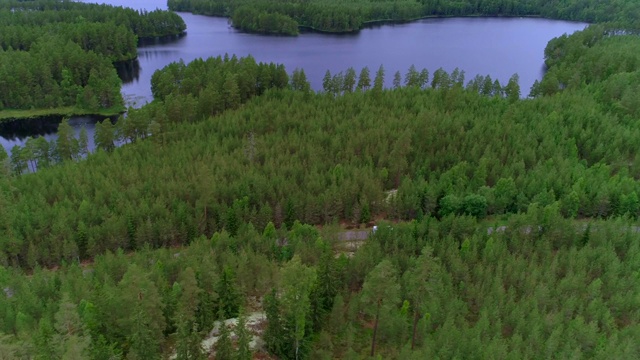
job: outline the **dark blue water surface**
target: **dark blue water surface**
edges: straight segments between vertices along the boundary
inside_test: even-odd
[[[385,25],[364,29],[358,33],[342,35],[314,33],[305,33],[295,37],[268,36],[242,33],[231,28],[227,19],[180,13],[187,25],[187,35],[182,38],[140,46],[138,53],[138,62],[121,75],[125,81],[122,92],[128,104],[138,106],[152,100],[150,82],[153,72],[172,62],[182,59],[186,62],[199,58],[229,54],[240,56],[252,55],[258,62],[274,62],[284,64],[289,72],[303,67],[313,88],[320,91],[326,69],[334,74],[352,67],[358,71],[367,65],[373,76],[380,65],[385,66],[387,86],[391,84],[394,72],[399,71],[404,75],[412,64],[419,70],[426,68],[431,74],[440,67],[451,73],[455,68],[465,71],[467,82],[477,74],[488,75],[504,84],[515,73],[519,74],[522,93],[526,95],[534,81],[542,78],[544,72],[543,53],[548,40],[566,33],[570,34],[585,27],[584,23],[532,18],[463,18],[427,19],[405,24]],[[0,143],[7,149],[16,144],[22,144],[27,135],[55,138],[55,125],[38,129],[32,133],[0,130]],[[103,3],[149,10],[166,9],[166,1],[140,0],[136,1],[110,0]],[[85,126],[92,138],[95,119],[79,116],[71,122],[79,133],[80,126]]]

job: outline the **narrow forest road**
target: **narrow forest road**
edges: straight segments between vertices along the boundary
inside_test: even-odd
[[[372,229],[366,229],[362,230],[349,230],[341,232],[338,235],[338,239],[341,241],[359,241],[366,240],[372,232]]]
[[[346,230],[338,233],[338,240],[347,244],[347,248],[357,249],[374,232],[374,228],[366,228],[368,229],[354,230]],[[589,229],[589,231],[597,231],[599,230],[597,225],[593,226],[589,223],[578,223],[576,226],[576,233],[583,233]],[[487,227],[487,235],[491,235],[494,233],[504,233],[509,228],[505,225],[496,227]],[[636,233],[640,233],[640,226],[627,226],[620,229],[628,229],[632,232]],[[527,226],[522,228],[522,230],[525,234],[529,234],[534,230],[535,226]],[[539,225],[536,229],[541,232],[544,229]]]
[[[370,229],[354,230],[350,230],[342,231],[338,233],[338,241],[336,249],[336,257],[338,257],[342,254],[344,254],[348,257],[353,257],[358,248],[364,244],[364,243],[372,233],[374,229],[368,228]]]

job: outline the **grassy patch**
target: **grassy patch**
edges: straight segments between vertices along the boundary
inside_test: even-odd
[[[119,107],[115,107],[97,110],[81,109],[73,107],[64,107],[41,109],[35,109],[21,110],[9,109],[0,111],[0,122],[21,119],[31,119],[49,116],[76,116],[89,115],[110,116],[117,115],[124,112],[126,108],[118,106]]]

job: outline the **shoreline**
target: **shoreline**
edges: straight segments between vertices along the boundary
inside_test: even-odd
[[[87,116],[110,117],[119,115],[125,112],[127,108],[123,107],[118,107],[106,109],[102,109],[98,111],[94,111],[86,109],[80,109],[73,107],[60,107],[56,108],[20,110],[14,109],[0,110],[0,123],[29,119],[39,119],[54,116],[66,117],[81,116]]]
[[[329,34],[344,35],[355,34],[364,29],[369,29],[377,26],[403,24],[413,23],[422,20],[434,19],[475,18],[519,18],[542,19],[580,23],[591,25],[591,23],[581,21],[550,18],[537,15],[491,15],[476,14],[472,15],[453,15],[449,16],[445,15],[431,15],[403,20],[393,19],[380,19],[365,21],[362,23],[362,27],[358,29],[345,31],[334,31],[318,29],[311,26],[299,25],[299,29],[303,29],[309,32],[313,32]]]
[[[593,23],[577,20],[570,20],[558,18],[550,18],[539,15],[502,15],[471,14],[467,15],[430,15],[407,19],[379,19],[363,21],[361,27],[356,29],[336,31],[319,29],[309,25],[298,25],[299,34],[280,34],[255,31],[247,31],[239,29],[231,24],[232,28],[240,33],[273,36],[291,36],[295,37],[301,34],[312,32],[324,34],[339,35],[353,35],[359,33],[361,30],[383,25],[405,24],[420,21],[420,20],[437,19],[470,18],[520,18],[543,19],[581,23],[589,25]],[[183,13],[200,16],[223,18],[230,20],[231,16],[211,15],[186,11],[176,12],[177,14]]]

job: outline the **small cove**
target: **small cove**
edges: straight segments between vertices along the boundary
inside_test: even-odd
[[[313,89],[321,91],[324,74],[328,69],[332,74],[343,72],[352,67],[358,72],[367,65],[373,75],[380,65],[384,66],[386,74],[386,86],[390,86],[395,72],[400,71],[403,76],[412,64],[418,69],[426,68],[431,74],[440,67],[449,72],[457,68],[464,71],[467,82],[476,75],[488,75],[504,84],[514,72],[519,74],[522,95],[526,95],[534,81],[541,79],[544,73],[544,49],[549,39],[583,29],[587,24],[583,23],[535,18],[478,17],[460,18],[429,18],[408,23],[375,25],[352,34],[303,33],[296,37],[270,36],[242,33],[232,28],[227,19],[180,13],[187,25],[187,36],[144,44],[139,47],[137,61],[123,66],[119,72],[123,80],[122,93],[128,105],[141,106],[152,100],[150,82],[153,73],[170,63],[181,59],[186,62],[199,58],[224,55],[252,56],[259,62],[283,63],[290,74],[296,68],[304,69]],[[46,119],[44,124],[29,122],[23,124],[7,123],[0,126],[0,143],[8,152],[15,145],[24,145],[27,137],[43,136],[48,140],[55,139],[58,119]],[[80,116],[69,119],[77,135],[83,126],[87,129],[92,150],[96,117]],[[166,9],[165,1],[137,1],[135,7],[147,10]],[[112,0],[103,2],[114,5],[128,5],[124,0]]]

